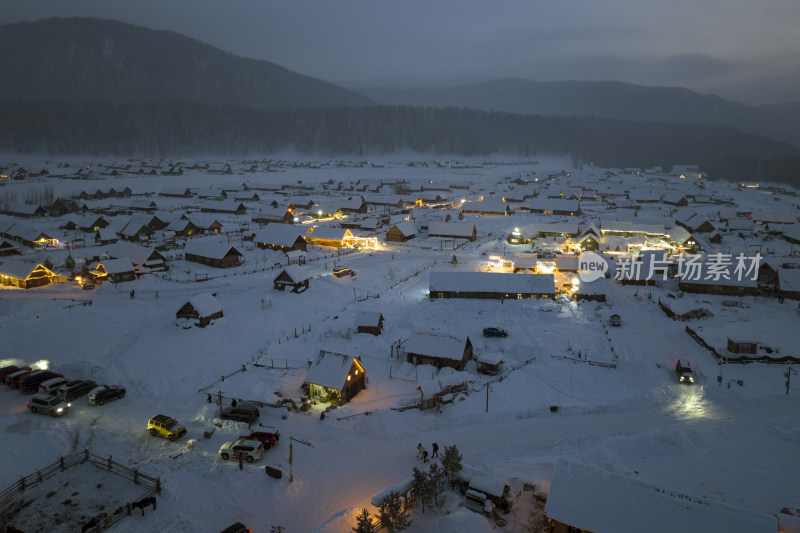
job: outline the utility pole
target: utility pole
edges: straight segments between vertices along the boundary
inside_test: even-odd
[[[289,459],[290,471],[290,482],[293,482],[293,441],[300,443],[313,448],[313,444],[304,440],[298,439],[290,435],[290,455]]]
[[[490,385],[488,382],[486,385],[486,413],[488,413],[489,401],[489,393],[491,389]]]
[[[219,409],[220,415],[221,418],[222,412],[222,392],[223,391],[219,390],[217,395],[218,397],[218,401],[217,401]]]

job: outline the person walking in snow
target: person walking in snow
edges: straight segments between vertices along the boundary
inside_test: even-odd
[[[439,457],[438,454],[438,444],[434,442],[432,445],[432,457]]]
[[[426,463],[428,462],[428,451],[423,448],[423,462]]]
[[[419,459],[423,458],[422,457],[423,448],[420,442],[417,447],[417,458]]]
[[[130,299],[134,299],[135,293],[135,291],[133,290],[131,290],[130,295]]]

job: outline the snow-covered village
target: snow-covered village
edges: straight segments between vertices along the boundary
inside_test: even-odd
[[[12,531],[186,531],[304,531],[681,531],[796,531],[800,487],[797,483],[800,247],[797,189],[771,183],[710,181],[692,165],[644,169],[573,167],[568,159],[388,159],[132,160],[21,159],[3,166],[0,316],[3,343],[0,429],[7,461],[0,474],[1,522]]]
[[[5,2],[0,12],[0,377],[0,533],[800,533],[800,19],[797,0],[482,2],[215,0],[38,0]]]

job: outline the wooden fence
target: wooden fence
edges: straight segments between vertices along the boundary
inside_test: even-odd
[[[718,361],[722,359],[725,363],[738,364],[758,363],[777,364],[800,364],[800,357],[792,356],[786,356],[778,357],[762,355],[756,355],[738,354],[734,355],[726,354],[720,354],[714,347],[710,345],[694,330],[687,325],[685,331],[699,344],[710,352]]]
[[[114,461],[111,457],[105,458],[86,450],[76,451],[61,457],[55,462],[27,476],[22,477],[0,493],[0,510],[9,504],[17,494],[41,484],[46,480],[67,469],[88,462],[102,469],[131,480],[134,484],[144,486],[148,490],[137,501],[152,497],[161,493],[161,484],[160,477],[155,478],[141,473],[135,469]],[[131,514],[132,503],[128,503],[103,519],[90,531],[100,531],[117,522],[121,519]]]

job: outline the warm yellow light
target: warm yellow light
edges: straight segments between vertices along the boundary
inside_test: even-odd
[[[49,361],[47,360],[39,360],[31,365],[31,369],[46,370],[49,366]]]
[[[349,374],[347,377],[347,381],[350,381],[351,380],[351,376]]]
[[[356,377],[359,373],[359,371],[357,368],[355,371],[355,372]]]

